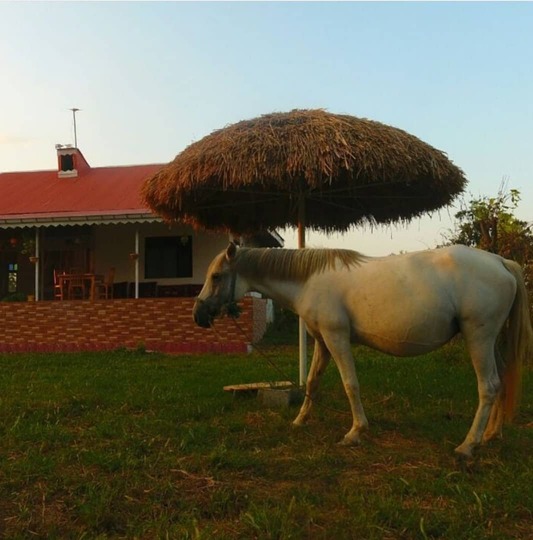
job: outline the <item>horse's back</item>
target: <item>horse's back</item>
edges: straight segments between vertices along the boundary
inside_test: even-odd
[[[516,291],[516,280],[506,267],[502,257],[485,251],[460,245],[455,245],[427,252],[432,253],[434,268],[446,290],[453,294],[459,314],[464,318],[480,310],[486,313],[493,311],[510,310]]]
[[[467,323],[501,327],[511,307],[516,288],[515,280],[505,268],[501,257],[485,252],[463,246],[451,246],[444,248],[381,258],[372,258],[352,269],[339,272],[331,281],[332,286],[325,302],[330,302],[329,309],[344,309],[351,323],[352,337],[357,341],[395,355],[417,355],[438,348],[454,336]],[[337,289],[337,296],[333,293],[332,289]]]
[[[500,304],[502,296],[507,298],[509,292],[513,297],[516,286],[515,280],[503,263],[503,258],[494,254],[461,245],[455,245],[441,248],[376,259],[373,259],[366,269],[368,276],[373,275],[368,282],[381,288],[387,283],[387,293],[404,297],[408,295],[424,296],[432,300],[432,305],[440,308],[451,303],[458,311],[481,308],[488,309],[491,303]],[[422,297],[416,300],[424,302]]]

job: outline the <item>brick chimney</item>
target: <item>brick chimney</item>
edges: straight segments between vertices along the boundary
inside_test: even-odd
[[[56,144],[57,155],[58,159],[58,178],[75,178],[81,175],[85,171],[89,170],[90,167],[79,149],[70,145],[66,145]]]

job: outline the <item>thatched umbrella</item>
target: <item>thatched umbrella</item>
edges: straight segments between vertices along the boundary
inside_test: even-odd
[[[327,231],[345,231],[357,224],[405,221],[446,205],[463,190],[466,181],[461,170],[450,162],[445,154],[404,131],[371,120],[329,113],[323,110],[294,110],[288,113],[274,113],[234,124],[219,130],[190,145],[171,162],[147,181],[143,189],[144,199],[154,211],[170,220],[178,219],[198,227],[244,233],[275,227],[296,226],[304,219],[307,227]]]
[[[143,198],[154,211],[169,220],[179,220],[197,227],[243,234],[269,228],[299,226],[299,247],[305,246],[304,227],[327,231],[345,231],[356,225],[406,221],[449,204],[464,188],[466,181],[462,171],[451,162],[445,154],[404,131],[378,122],[346,115],[331,114],[323,110],[294,110],[287,113],[274,113],[234,124],[216,131],[189,146],[170,163],[146,181],[143,190]]]

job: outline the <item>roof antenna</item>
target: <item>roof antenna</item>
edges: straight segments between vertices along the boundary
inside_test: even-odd
[[[77,148],[78,148],[77,141],[77,136],[76,117],[76,112],[80,111],[80,109],[76,108],[72,108],[68,110],[71,110],[73,114],[74,138],[74,147]]]

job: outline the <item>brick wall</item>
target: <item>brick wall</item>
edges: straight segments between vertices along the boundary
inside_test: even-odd
[[[223,352],[246,352],[249,345],[260,339],[266,330],[265,299],[247,297],[240,304],[243,312],[237,321],[226,318],[216,321],[215,330],[199,328],[192,320],[193,298],[159,298],[76,301],[0,302],[0,352],[106,350],[122,347],[135,347],[142,345],[151,350],[180,353]]]

